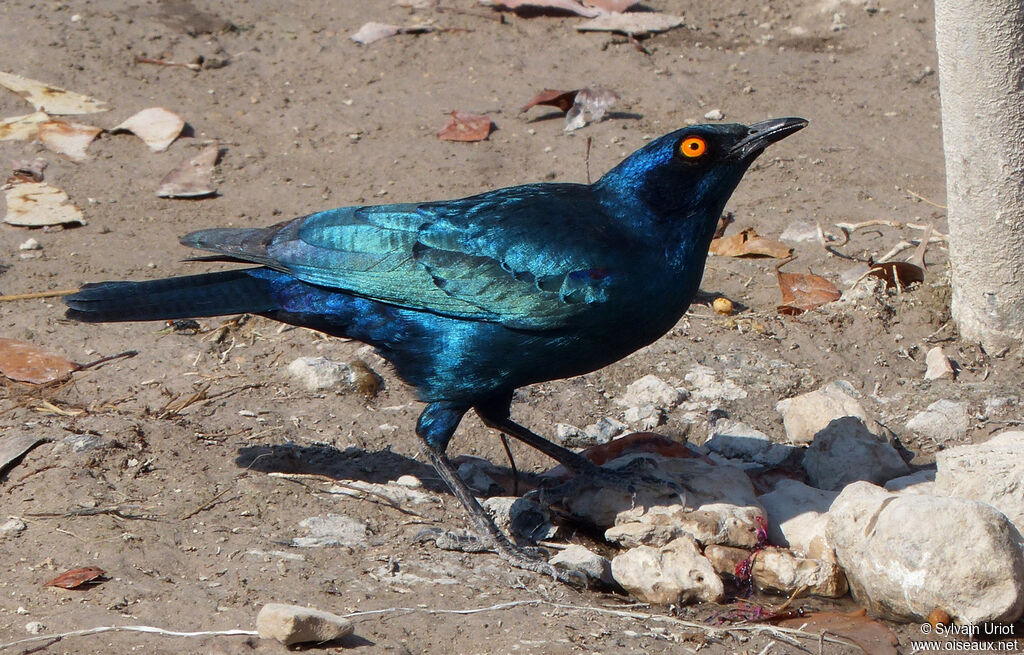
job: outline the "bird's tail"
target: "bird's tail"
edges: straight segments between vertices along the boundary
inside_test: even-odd
[[[91,322],[163,320],[273,311],[279,309],[279,303],[267,279],[258,273],[267,269],[243,269],[139,282],[106,282],[86,284],[76,293],[64,298],[68,317],[80,321]]]

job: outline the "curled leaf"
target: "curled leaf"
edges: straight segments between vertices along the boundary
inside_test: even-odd
[[[111,130],[112,132],[125,131],[131,132],[144,141],[152,152],[164,152],[181,133],[185,126],[185,121],[175,113],[161,107],[153,107],[139,111]]]
[[[778,241],[759,236],[753,228],[747,228],[740,232],[727,237],[721,237],[712,240],[709,250],[711,254],[734,257],[753,256],[765,256],[777,258],[786,258],[792,253],[791,248]]]
[[[220,155],[220,146],[212,145],[203,149],[200,153],[171,170],[161,181],[157,193],[158,197],[175,198],[196,198],[210,195],[217,192],[212,180],[214,168]]]
[[[447,122],[437,135],[441,140],[472,142],[484,140],[488,137],[493,125],[491,119],[487,116],[456,110],[451,113]]]
[[[839,299],[841,294],[835,286],[825,278],[811,274],[801,274],[785,273],[778,269],[793,259],[780,263],[776,270],[783,301],[777,308],[778,313],[783,314],[796,315]]]
[[[70,202],[66,193],[60,189],[41,182],[18,181],[6,184],[2,189],[5,193],[6,213],[2,219],[9,224],[30,227],[40,227],[50,225],[85,225],[81,210]]]
[[[544,89],[533,98],[526,103],[519,111],[523,113],[535,106],[541,105],[552,106],[556,107],[565,114],[573,105],[577,94],[580,90],[563,91],[552,89]]]
[[[75,371],[81,369],[79,365],[33,344],[6,338],[0,338],[0,373],[12,380],[34,384],[43,384],[66,379]]]
[[[48,84],[9,73],[0,71],[0,85],[9,89],[33,105],[37,110],[57,115],[71,115],[92,113],[105,111],[109,108],[104,102]]]
[[[93,126],[57,120],[52,120],[39,125],[38,129],[37,140],[50,150],[75,162],[85,161],[88,157],[86,150],[102,129]]]
[[[887,262],[872,266],[867,275],[879,278],[885,281],[887,288],[900,288],[924,282],[924,270],[912,262]]]
[[[101,582],[105,575],[105,571],[97,567],[90,566],[69,570],[52,579],[45,583],[45,586],[50,586],[68,589],[75,589],[87,584]]]

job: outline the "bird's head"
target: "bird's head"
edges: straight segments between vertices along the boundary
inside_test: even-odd
[[[768,119],[751,125],[732,124],[695,125],[672,132],[657,139],[631,155],[601,178],[594,186],[612,194],[617,204],[625,203],[635,219],[657,223],[696,221],[701,224],[690,227],[702,234],[715,226],[705,224],[712,219],[716,222],[727,201],[749,166],[767,146],[803,128],[808,122],[801,118]]]

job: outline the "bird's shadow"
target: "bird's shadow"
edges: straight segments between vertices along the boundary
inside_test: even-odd
[[[402,475],[412,475],[423,481],[425,487],[438,492],[449,491],[431,466],[387,449],[376,451],[367,451],[353,446],[342,450],[326,444],[303,445],[294,443],[273,444],[239,448],[235,464],[244,469],[266,473],[312,474],[325,476],[337,480],[360,480],[373,483],[386,484]]]
[[[621,120],[639,120],[643,118],[643,114],[632,112],[614,111],[610,111],[605,114],[604,120],[620,119]],[[566,112],[556,111],[552,111],[536,116],[526,121],[529,124],[537,123],[557,119],[564,119]]]

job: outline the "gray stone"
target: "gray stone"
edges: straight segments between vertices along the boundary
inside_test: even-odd
[[[769,543],[788,547],[796,554],[818,560],[835,561],[835,554],[826,537],[827,511],[839,493],[814,488],[795,480],[784,479],[778,482],[771,491],[757,498],[766,511]]]
[[[653,430],[665,422],[665,412],[662,408],[651,405],[645,405],[637,407],[631,407],[626,410],[624,414],[624,419],[628,424],[637,425],[641,430],[648,431]]]
[[[887,491],[905,494],[950,495],[956,494],[944,494],[937,491],[935,487],[935,481],[936,471],[933,469],[926,469],[904,476],[892,479],[886,482],[884,487]]]
[[[696,363],[684,377],[684,381],[689,385],[690,399],[695,406],[708,405],[715,405],[728,401],[740,400],[747,397],[747,392],[737,385],[731,380],[724,377],[720,380],[714,369]]]
[[[929,350],[926,356],[926,371],[924,376],[926,380],[947,379],[954,379],[955,373],[951,363],[944,353],[941,347],[937,346]]]
[[[672,604],[681,605],[697,602],[719,602],[724,596],[724,585],[708,561],[701,553],[695,541],[688,537],[681,537],[660,548],[640,546],[615,557],[612,561],[612,574],[615,580],[635,597],[644,602],[667,605]]]
[[[837,490],[854,481],[863,480],[881,484],[891,479],[905,475],[910,472],[910,468],[894,448],[871,433],[862,420],[851,416],[835,419],[817,434],[804,456],[803,467],[812,485],[821,489]]]
[[[589,579],[609,585],[613,582],[611,563],[608,559],[599,555],[580,545],[571,544],[561,550],[549,560],[550,565],[569,571],[576,571],[583,574]]]
[[[894,620],[922,621],[937,607],[949,613],[960,624],[1016,621],[1024,610],[1024,559],[1019,532],[1002,513],[984,503],[963,499],[915,494],[895,495],[867,482],[855,482],[842,491],[830,509],[827,535],[846,574],[854,597],[873,614]]]
[[[686,398],[686,392],[674,387],[655,375],[649,374],[628,385],[624,394],[616,402],[628,407],[649,405],[669,409],[673,408]]]
[[[703,444],[706,448],[725,457],[758,463],[770,467],[779,466],[795,453],[796,449],[791,446],[774,443],[768,435],[740,422],[724,419],[716,422],[712,429],[710,438]]]
[[[1024,431],[1007,431],[994,436],[984,443],[959,446],[940,451],[936,454],[935,493],[988,503],[1003,513],[1020,531],[1024,532]]]
[[[310,517],[300,522],[299,526],[306,529],[309,533],[309,537],[297,537],[292,539],[291,545],[295,547],[361,546],[367,544],[367,524],[346,516],[334,514],[327,515]]]
[[[854,395],[855,391],[849,383],[844,381],[835,381],[817,390],[777,402],[776,409],[782,414],[787,437],[790,443],[799,444],[807,444],[814,440],[817,434],[827,429],[834,420],[846,417],[860,418],[869,432],[886,441],[891,441],[892,433],[871,418]]]
[[[518,537],[530,543],[553,537],[557,532],[557,528],[551,524],[547,509],[536,502],[522,497],[496,496],[483,500],[482,505],[493,517],[497,526],[508,534]]]
[[[586,448],[607,443],[628,429],[628,425],[610,417],[604,417],[594,424],[589,425],[582,429],[576,427],[569,424],[556,424],[555,439],[556,443],[569,448]]]
[[[931,404],[923,411],[919,413],[909,420],[906,425],[907,429],[940,445],[952,442],[962,442],[966,437],[969,426],[968,406],[966,402],[959,402],[946,399],[941,399]]]
[[[320,610],[293,605],[270,603],[260,609],[256,622],[257,634],[264,639],[274,639],[285,645],[312,642],[318,643],[331,641],[353,634],[354,626],[351,621],[340,616]]]
[[[496,480],[500,473],[496,466],[486,459],[464,455],[459,457],[456,463],[458,476],[475,492],[480,495],[487,496],[503,493],[504,489]]]
[[[55,445],[55,451],[60,451],[65,450],[75,453],[79,453],[97,450],[103,448],[107,445],[107,441],[97,435],[89,434],[77,434],[66,437]]]

